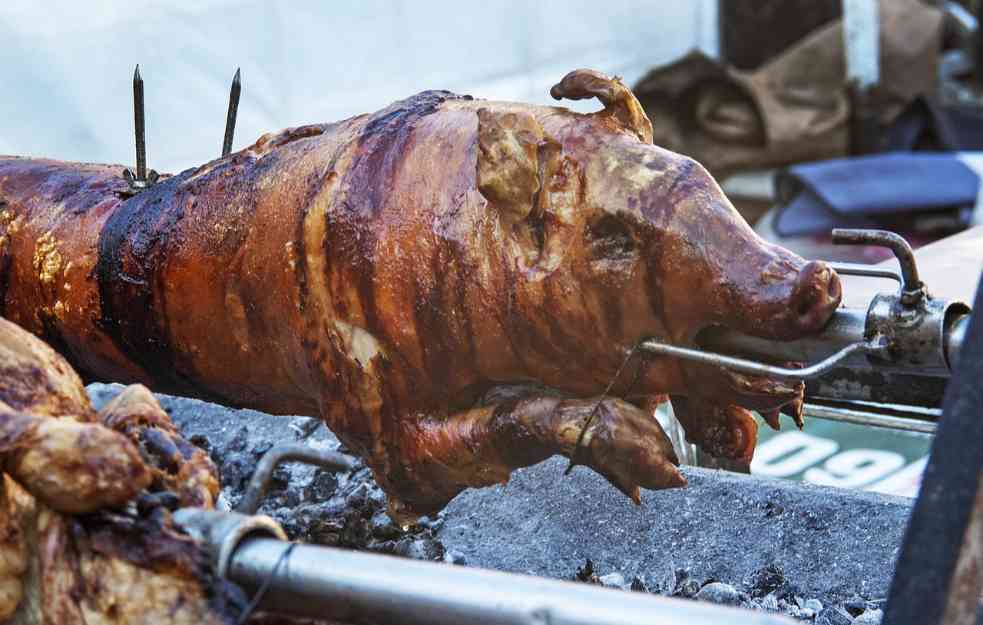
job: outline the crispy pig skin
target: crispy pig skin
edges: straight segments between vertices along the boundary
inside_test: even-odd
[[[718,454],[746,457],[749,429],[731,405],[771,410],[798,399],[801,389],[755,382],[739,387],[722,372],[665,358],[625,357],[640,339],[653,336],[690,346],[700,329],[718,323],[769,338],[790,339],[819,329],[840,298],[835,273],[757,238],[698,162],[651,145],[652,125],[621,81],[590,70],[575,70],[550,90],[555,99],[598,97],[604,109],[584,115],[563,108],[477,100],[443,91],[426,91],[372,114],[265,135],[242,151],[166,178],[131,198],[119,167],[0,157],[0,314],[43,337],[90,379],[113,380],[274,413],[320,415],[349,448],[364,456],[390,498],[390,512],[401,520],[438,510],[464,488],[505,480],[512,469],[555,453],[572,454],[566,430],[591,422],[583,440],[596,448],[581,458],[635,500],[638,486],[683,484],[650,413],[619,404],[597,409],[599,396],[620,369],[625,373],[610,390],[615,397],[632,394],[635,407],[665,394],[698,397],[712,432],[703,436],[701,414],[687,415],[693,441],[711,441]],[[563,407],[566,422],[542,407],[550,402],[504,402],[483,410],[476,401],[492,386],[534,381],[579,404]],[[616,451],[641,455],[633,473]],[[642,435],[636,446],[617,437]]]
[[[175,528],[165,507],[146,507],[138,516],[128,504],[138,497],[171,491],[181,504],[211,507],[218,490],[217,472],[205,453],[184,441],[150,392],[140,385],[129,386],[98,414],[92,409],[80,379],[65,360],[36,337],[0,317],[0,492],[0,623],[59,625],[63,623],[114,624],[215,624],[235,622],[236,598],[223,583],[211,578],[205,549]]]

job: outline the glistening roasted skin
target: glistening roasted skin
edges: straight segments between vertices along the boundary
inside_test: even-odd
[[[577,69],[552,88],[554,98],[600,98],[605,109],[582,115],[563,108],[475,100],[446,92],[426,91],[373,114],[266,135],[241,152],[163,180],[138,196],[126,198],[121,167],[6,158],[0,164],[0,301],[6,316],[48,340],[87,375],[278,413],[320,414],[345,444],[365,457],[390,497],[390,513],[401,519],[438,510],[464,488],[505,481],[511,470],[557,453],[569,454],[603,391],[638,340],[650,336],[689,346],[701,329],[717,323],[760,336],[789,340],[819,330],[839,301],[839,283],[831,269],[759,240],[698,162],[651,145],[652,127],[632,94],[619,80]],[[596,469],[637,502],[640,488],[683,485],[668,441],[653,418],[650,407],[667,394],[677,397],[688,436],[715,454],[750,460],[755,426],[745,408],[775,410],[801,400],[801,387],[640,355],[633,356],[608,398],[590,421],[578,461]],[[526,388],[494,400],[496,386],[518,384]]]

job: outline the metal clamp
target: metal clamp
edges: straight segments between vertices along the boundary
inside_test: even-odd
[[[227,577],[231,560],[240,543],[247,537],[265,536],[285,541],[287,537],[281,526],[270,517],[262,515],[251,515],[201,508],[183,508],[174,512],[173,520],[194,539],[202,544],[208,552],[215,571],[220,577]]]

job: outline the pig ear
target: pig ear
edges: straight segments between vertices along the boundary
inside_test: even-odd
[[[612,118],[623,128],[632,132],[644,143],[653,143],[652,125],[640,104],[629,88],[622,83],[619,77],[609,77],[597,71],[586,69],[578,69],[569,73],[558,83],[551,88],[550,93],[553,98],[559,100],[563,98],[577,100],[596,97],[601,101],[605,108],[597,114]]]
[[[541,187],[539,153],[544,137],[543,129],[532,115],[524,112],[496,112],[483,108],[478,110],[478,140],[477,179],[478,189],[487,200],[499,210],[507,223],[513,224],[526,218],[533,209],[534,199]]]

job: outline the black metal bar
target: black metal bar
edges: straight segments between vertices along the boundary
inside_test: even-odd
[[[983,474],[983,423],[980,413],[983,396],[983,320],[975,317],[970,323],[960,359],[945,395],[943,414],[933,445],[920,492],[912,513],[892,583],[884,621],[885,625],[965,625],[975,622],[983,579],[980,563],[983,559],[983,498],[980,491]],[[977,294],[976,307],[983,306],[983,288]]]
[[[237,116],[237,112],[241,91],[241,76],[240,69],[238,67],[231,85],[225,131],[222,150],[222,157],[228,156],[231,152],[235,129]]]
[[[145,132],[144,93],[144,84],[137,64],[133,77],[134,126],[135,134],[136,158],[136,180],[142,182],[147,180],[146,155]]]

